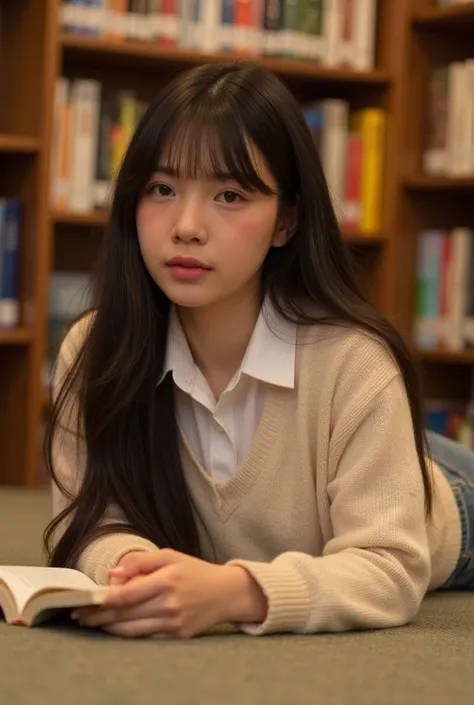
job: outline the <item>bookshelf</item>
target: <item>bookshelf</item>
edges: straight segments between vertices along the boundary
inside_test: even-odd
[[[415,292],[417,279],[421,276],[416,270],[417,244],[419,233],[438,230],[445,232],[453,247],[453,231],[460,228],[472,230],[474,226],[474,206],[472,199],[474,184],[474,168],[468,173],[459,173],[452,163],[444,168],[445,173],[427,173],[426,151],[430,138],[426,133],[430,112],[428,88],[433,79],[432,71],[455,62],[463,62],[474,58],[474,1],[448,6],[439,6],[430,0],[413,0],[412,17],[407,39],[407,52],[412,70],[410,80],[406,86],[407,112],[410,118],[406,125],[403,140],[405,167],[403,182],[404,193],[401,206],[403,229],[400,234],[409,244],[407,262],[411,284],[410,299],[404,302],[412,320],[420,314],[415,307]],[[431,349],[419,349],[427,405],[432,400],[465,404],[470,401],[474,388],[474,349],[456,349],[442,342]],[[441,265],[441,277],[446,277],[446,259]],[[445,341],[446,333],[438,333],[438,340]],[[448,161],[453,158],[447,146]],[[450,138],[448,129],[445,145]],[[440,314],[446,317],[446,308]],[[438,302],[439,307],[447,304]]]
[[[40,476],[41,428],[50,401],[42,385],[42,372],[47,346],[48,285],[51,272],[90,268],[107,219],[106,211],[74,213],[49,207],[54,89],[57,77],[98,79],[109,93],[133,87],[141,100],[149,100],[175,71],[198,63],[228,60],[230,55],[204,54],[178,48],[164,48],[146,42],[112,40],[66,33],[59,27],[60,0],[0,0],[4,64],[0,69],[0,84],[8,98],[0,109],[0,194],[20,196],[24,200],[26,217],[22,237],[21,325],[17,331],[0,331],[0,446],[6,449],[0,461],[0,484],[37,485]],[[378,0],[375,69],[364,71],[272,57],[253,57],[254,61],[277,73],[302,103],[327,98],[343,98],[355,109],[370,107],[384,108],[387,118],[381,228],[375,233],[343,232],[344,239],[356,256],[362,283],[371,299],[409,339],[411,333],[413,272],[406,263],[413,254],[414,235],[420,223],[419,213],[412,203],[417,191],[432,193],[435,200],[441,187],[426,186],[410,149],[410,139],[419,142],[419,134],[411,135],[406,107],[413,94],[411,86],[424,80],[412,63],[414,29],[428,13],[429,3],[413,0]],[[14,90],[21,83],[32,88],[24,94]],[[19,50],[28,45],[32,51]]]

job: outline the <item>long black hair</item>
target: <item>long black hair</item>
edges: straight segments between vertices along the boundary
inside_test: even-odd
[[[191,176],[200,173],[200,139],[205,133],[213,164],[226,170],[245,188],[269,191],[255,170],[248,146],[249,140],[259,149],[277,183],[281,203],[298,204],[299,220],[297,231],[284,247],[270,249],[262,271],[262,290],[285,318],[302,323],[324,322],[357,328],[374,335],[388,346],[398,365],[406,387],[429,514],[432,498],[429,472],[425,463],[421,402],[418,374],[402,339],[390,323],[367,302],[358,287],[351,258],[343,242],[315,145],[296,100],[274,74],[253,65],[231,63],[223,65],[205,65],[183,72],[168,83],[147,109],[132,139],[117,178],[109,222],[103,241],[103,266],[97,289],[97,306],[82,345],[56,397],[50,417],[46,440],[47,465],[57,486],[68,496],[69,506],[48,525],[44,537],[52,566],[73,566],[86,545],[100,535],[118,531],[118,524],[100,524],[109,502],[122,510],[125,524],[119,528],[143,536],[160,547],[169,547],[193,555],[201,555],[195,516],[181,466],[171,377],[156,385],[164,366],[170,303],[149,274],[143,262],[137,236],[136,211],[140,199],[164,149],[172,144],[177,166]],[[54,443],[70,404],[75,406],[77,421],[76,435],[86,457],[85,475],[76,494],[63,487],[54,464]],[[53,546],[53,535],[63,522],[66,528]],[[309,303],[324,311],[324,316],[311,315]],[[188,138],[182,142],[183,128]]]

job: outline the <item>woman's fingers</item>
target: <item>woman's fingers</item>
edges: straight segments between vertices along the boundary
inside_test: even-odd
[[[172,621],[163,619],[149,618],[150,619],[144,619],[122,622],[113,623],[103,627],[104,631],[112,635],[125,638],[152,637],[150,636],[165,638],[179,635]]]

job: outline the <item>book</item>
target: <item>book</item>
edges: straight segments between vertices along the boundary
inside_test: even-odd
[[[107,595],[108,588],[98,585],[84,574],[74,569],[41,567],[17,566],[0,566],[0,607],[8,624],[31,627],[36,626],[58,615],[60,612],[82,606],[99,605],[103,603]]]

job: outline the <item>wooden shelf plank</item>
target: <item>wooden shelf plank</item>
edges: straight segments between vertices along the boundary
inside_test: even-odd
[[[380,247],[384,245],[387,239],[385,235],[381,233],[350,232],[344,231],[343,229],[342,233],[343,239],[349,244],[354,246],[375,247]]]
[[[456,5],[445,7],[434,7],[417,12],[414,16],[414,23],[420,26],[441,29],[450,27],[466,30],[474,28],[474,2],[469,2],[462,5]]]
[[[8,134],[0,134],[0,152],[33,154],[38,152],[40,149],[40,141],[38,138],[20,135]]]
[[[0,345],[20,345],[29,344],[33,338],[33,334],[30,330],[26,329],[4,329],[0,328]]]
[[[408,177],[404,179],[404,184],[407,189],[414,190],[465,190],[474,188],[474,176],[460,177],[455,177],[433,176],[422,174]]]
[[[63,33],[61,37],[61,43],[63,50],[67,52],[84,53],[91,55],[108,55],[113,58],[125,61],[130,59],[186,65],[201,64],[205,62],[213,63],[238,59],[237,56],[225,54],[204,54],[200,52],[188,51],[178,48],[165,48],[143,42],[135,42],[131,41],[123,42]],[[253,63],[258,64],[282,76],[318,80],[325,83],[349,83],[386,86],[390,81],[389,73],[377,69],[370,71],[355,71],[345,68],[330,68],[311,62],[290,60],[267,57],[256,56],[251,59]]]
[[[108,213],[105,211],[94,211],[87,213],[78,213],[66,211],[53,211],[51,216],[54,223],[60,225],[69,225],[89,227],[105,227],[108,220]]]
[[[419,355],[424,362],[434,362],[451,364],[474,365],[474,350],[469,349],[456,352],[453,352],[445,350],[419,351]]]

